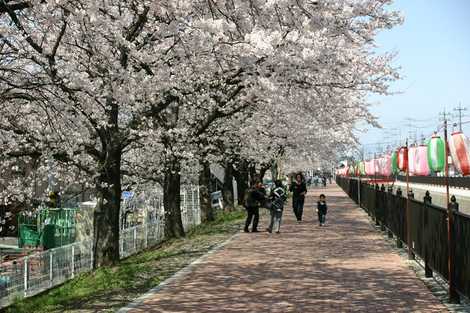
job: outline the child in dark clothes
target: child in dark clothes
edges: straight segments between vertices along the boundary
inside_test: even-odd
[[[327,209],[326,198],[324,194],[322,194],[319,196],[319,200],[317,203],[317,209],[319,224],[319,226],[321,226],[325,225],[326,219]]]
[[[280,180],[275,181],[276,188],[272,192],[270,197],[272,201],[271,214],[271,219],[270,224],[267,230],[270,234],[275,226],[276,233],[280,233],[280,228],[284,206],[284,202],[285,202],[287,198],[285,194],[285,191]]]

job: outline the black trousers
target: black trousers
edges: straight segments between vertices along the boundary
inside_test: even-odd
[[[245,230],[248,230],[249,227],[252,222],[253,222],[252,227],[252,231],[257,229],[258,224],[259,220],[259,207],[248,207],[247,209],[246,207],[247,213],[247,218],[245,224]]]
[[[300,221],[302,220],[304,203],[305,197],[294,197],[293,200],[293,210],[297,220]]]

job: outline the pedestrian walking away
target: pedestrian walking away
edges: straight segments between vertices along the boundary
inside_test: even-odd
[[[299,223],[302,221],[303,209],[304,205],[305,197],[307,190],[305,182],[301,173],[298,173],[295,178],[295,181],[291,184],[290,189],[293,195],[292,199],[293,209],[295,215],[297,220]]]
[[[270,224],[267,230],[270,234],[274,229],[278,233],[280,233],[280,228],[284,206],[284,204],[287,198],[286,194],[281,181],[277,180],[275,183],[275,187],[270,196],[271,202],[271,211],[270,209],[271,217]]]
[[[259,220],[259,209],[262,203],[265,203],[266,198],[265,196],[263,187],[261,181],[256,181],[252,187],[247,191],[245,198],[244,205],[247,211],[247,217],[244,230],[245,232],[249,232],[249,227],[252,222],[252,232],[258,232],[257,228]]]
[[[319,196],[319,200],[317,203],[317,212],[318,216],[319,226],[324,226],[326,221],[327,208],[326,197],[323,193]]]

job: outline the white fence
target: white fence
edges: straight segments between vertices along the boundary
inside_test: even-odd
[[[93,257],[92,240],[83,241],[37,253],[5,263],[0,264],[0,307],[4,307],[12,303],[13,299],[32,296],[58,285],[73,278],[78,274],[92,270],[93,264]],[[164,221],[162,213],[151,218],[149,223],[145,218],[144,223],[121,231],[119,243],[120,257],[124,258],[164,241]],[[186,231],[192,227],[201,223],[199,193],[199,187],[185,187],[181,194],[181,209],[183,226]],[[151,208],[158,213],[163,208]],[[163,201],[154,201],[159,204]]]

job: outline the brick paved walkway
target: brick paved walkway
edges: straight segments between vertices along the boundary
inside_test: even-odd
[[[391,250],[381,235],[372,228],[365,213],[354,205],[337,186],[324,189],[310,190],[305,208],[304,221],[300,226],[295,222],[290,205],[284,213],[285,222],[279,235],[266,233],[250,234],[242,233],[221,250],[209,256],[203,263],[196,266],[192,273],[169,284],[130,312],[136,313],[151,312],[206,312],[210,313],[231,312],[392,312],[446,312],[445,307],[432,295],[398,255]],[[326,194],[330,207],[326,227],[319,227],[314,219],[313,204],[320,191]],[[264,218],[259,229],[264,229],[268,221]]]

